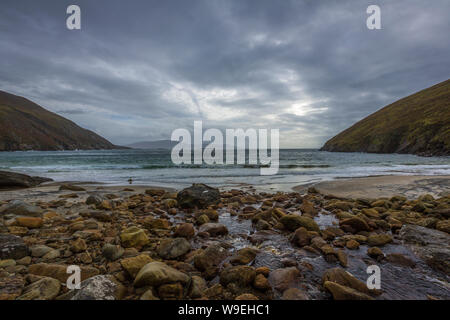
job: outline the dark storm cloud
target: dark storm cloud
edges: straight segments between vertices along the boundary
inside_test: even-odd
[[[450,62],[450,44],[448,39],[450,2],[446,0],[350,1],[226,1],[204,0],[180,1],[2,1],[0,6],[0,89],[25,96],[120,144],[149,139],[168,139],[173,129],[181,127],[191,128],[194,120],[203,120],[205,127],[230,128],[238,127],[281,128],[281,146],[296,147],[318,147],[328,138],[390,102],[449,78]],[[65,28],[66,9],[69,4],[79,4],[82,12],[82,30],[70,31]],[[370,3],[381,6],[382,30],[369,31],[366,27],[366,8]]]

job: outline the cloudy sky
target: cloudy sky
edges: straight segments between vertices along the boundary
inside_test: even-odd
[[[279,128],[281,147],[320,147],[327,139],[376,110],[402,97],[450,78],[450,0],[394,0],[313,1],[265,0],[94,1],[0,0],[0,89],[29,98],[42,106],[102,135],[118,145],[145,140],[170,139],[171,132],[177,128],[192,128],[194,120],[203,120],[204,127],[223,128]],[[366,9],[371,3],[381,6],[381,30],[368,30],[366,26]],[[66,29],[66,9],[71,3],[81,6],[81,30]]]

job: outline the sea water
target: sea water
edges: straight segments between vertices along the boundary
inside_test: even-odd
[[[0,152],[0,170],[6,170],[52,178],[56,181],[77,181],[103,183],[111,185],[126,185],[131,177],[134,185],[152,185],[178,188],[188,186],[194,183],[204,183],[214,186],[230,188],[254,185],[262,189],[288,191],[294,186],[339,178],[381,175],[450,175],[450,157],[421,157],[413,155],[350,153],[336,153],[307,149],[288,149],[280,150],[280,168],[277,175],[261,177],[258,165],[174,165],[171,160],[170,150],[145,150],[131,149],[124,150],[61,151]]]

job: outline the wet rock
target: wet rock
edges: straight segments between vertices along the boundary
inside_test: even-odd
[[[320,230],[317,224],[314,220],[310,218],[305,216],[301,216],[293,214],[287,214],[280,219],[280,221],[285,227],[287,229],[290,231],[294,231],[300,227],[303,227],[310,231],[315,231],[319,232]]]
[[[200,253],[194,256],[194,265],[198,270],[202,271],[206,271],[210,269],[215,270],[222,262],[228,255],[228,251],[219,244],[212,244]]]
[[[28,248],[24,242],[21,237],[9,234],[0,234],[0,259],[14,259],[16,260],[27,256],[29,252]]]
[[[348,260],[347,255],[344,250],[338,250],[336,253],[336,255],[341,266],[346,267],[348,266]]]
[[[177,197],[178,205],[183,208],[204,208],[210,205],[217,204],[220,200],[220,194],[218,189],[210,187],[204,184],[193,184],[191,187],[183,189],[182,191],[178,192]]]
[[[76,300],[118,300],[122,299],[125,294],[126,290],[124,286],[119,283],[113,276],[109,275],[97,275],[81,282],[79,290],[74,290],[70,291],[68,295],[64,297],[65,299]]]
[[[393,241],[392,236],[391,236],[388,234],[373,234],[368,237],[367,242],[369,246],[383,246]]]
[[[256,276],[256,272],[254,268],[249,266],[235,266],[233,267],[229,267],[223,270],[220,274],[220,283],[226,287],[229,283],[234,283],[240,287],[250,286],[254,281]]]
[[[30,274],[54,278],[58,280],[63,283],[66,283],[67,279],[70,275],[67,272],[68,265],[41,263],[30,265],[28,271]],[[81,279],[82,281],[86,279],[99,274],[99,270],[93,267],[87,266],[80,266],[81,272]]]
[[[244,265],[248,264],[255,259],[258,250],[251,248],[244,248],[239,250],[236,254],[231,257],[230,262],[234,265]]]
[[[341,268],[332,268],[327,270],[326,270],[322,277],[323,283],[328,282],[332,282],[355,290],[362,293],[367,294],[377,294],[381,293],[380,291],[368,289],[367,285],[363,282],[355,277],[350,273]]]
[[[297,288],[289,288],[284,291],[281,299],[284,300],[309,300],[308,296],[304,292]]]
[[[253,287],[259,290],[263,291],[267,290],[271,288],[270,284],[267,278],[262,274],[257,274],[254,280]]]
[[[13,200],[8,203],[0,208],[0,215],[3,214],[9,214],[25,216],[32,217],[40,217],[42,214],[42,209],[36,206],[32,205],[20,200]]]
[[[174,234],[175,237],[182,237],[187,239],[191,239],[195,234],[195,230],[193,224],[189,223],[183,223],[179,225],[175,231]]]
[[[355,240],[350,240],[346,242],[346,247],[351,250],[354,250],[358,249],[360,244]]]
[[[207,232],[210,236],[214,237],[228,234],[228,230],[226,226],[222,224],[218,223],[204,223],[206,224],[202,224],[199,229],[199,232]]]
[[[134,279],[140,270],[147,264],[153,261],[152,260],[147,254],[141,254],[141,255],[134,257],[126,258],[121,260],[120,263],[130,276]]]
[[[408,245],[410,246],[414,253],[431,267],[435,269],[443,272],[449,275],[450,273],[450,235],[444,232],[414,225],[404,225],[401,229],[399,233],[400,238]]]
[[[45,277],[33,283],[26,287],[22,295],[16,299],[21,300],[51,300],[55,298],[59,293],[61,286],[59,281],[53,278]]]
[[[111,261],[114,261],[118,259],[123,255],[124,251],[124,249],[120,246],[107,243],[107,244],[104,245],[102,249],[102,255],[107,259]]]
[[[191,246],[189,242],[184,238],[175,238],[173,239],[166,239],[162,240],[159,246],[157,251],[159,256],[167,260],[176,259],[183,256],[191,250]]]
[[[311,242],[311,236],[306,228],[302,227],[301,227],[297,229],[296,229],[293,237],[292,238],[292,242],[296,245],[300,247],[306,246],[310,244]]]
[[[120,234],[121,242],[122,242],[122,246],[126,248],[133,247],[137,247],[144,246],[149,243],[149,239],[144,230],[134,226],[126,229]]]
[[[347,287],[334,282],[328,281],[324,282],[324,286],[327,290],[331,292],[332,295],[334,300],[375,300],[370,296],[368,295],[358,291],[352,288]]]
[[[381,249],[377,247],[372,247],[367,249],[367,255],[373,258],[379,260],[377,259],[384,258],[384,255]]]
[[[258,220],[255,226],[256,230],[268,230],[272,227],[271,226],[267,221],[261,219],[259,220]]]
[[[393,253],[386,255],[386,261],[393,264],[407,267],[414,268],[416,265],[416,263],[410,259],[406,257],[402,254],[396,253]]]
[[[200,225],[206,224],[210,222],[210,220],[206,214],[201,214],[203,215],[198,216],[196,219],[197,224]]]
[[[141,269],[137,275],[134,281],[134,286],[138,287],[147,286],[153,286],[157,287],[163,284],[181,282],[179,283],[186,284],[189,282],[190,278],[189,276],[161,262],[150,262]]]
[[[295,267],[291,267],[287,268],[282,268],[274,270],[270,272],[268,280],[273,288],[282,292],[294,285],[296,281],[300,274],[300,271]]]
[[[353,218],[348,218],[340,221],[340,226],[350,226],[355,232],[364,231],[369,231],[370,229],[368,225],[363,219],[356,217],[351,217]]]

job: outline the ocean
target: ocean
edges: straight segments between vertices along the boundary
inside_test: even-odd
[[[350,153],[334,153],[308,149],[288,149],[280,150],[280,167],[277,175],[269,176],[260,176],[260,167],[252,165],[173,165],[169,150],[142,150],[133,149],[129,150],[62,151],[48,152],[38,151],[16,152],[0,152],[0,170],[6,170],[52,178],[56,181],[78,181],[104,183],[110,185],[126,185],[131,177],[134,185],[148,185],[178,188],[189,186],[193,183],[205,183],[209,185],[228,188],[252,185],[260,189],[270,191],[289,191],[293,186],[312,183],[339,178],[381,175],[450,175],[450,157],[421,157],[413,155]]]

